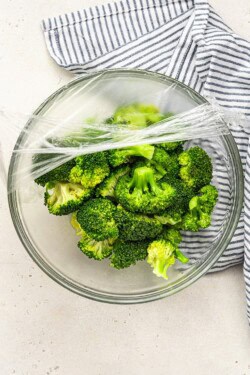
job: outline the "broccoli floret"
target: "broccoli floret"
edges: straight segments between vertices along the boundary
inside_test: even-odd
[[[174,245],[169,241],[162,239],[158,239],[149,244],[147,261],[153,268],[153,273],[157,275],[159,277],[163,277],[164,279],[168,279],[167,272],[168,268],[174,264],[175,262],[175,258],[174,254],[176,247],[175,245]]]
[[[179,156],[179,162],[181,166],[180,171],[180,177],[188,186],[193,188],[197,190],[206,185],[209,184],[212,178],[212,165],[211,160],[207,153],[201,148],[197,146],[195,146],[183,152]]]
[[[35,179],[35,182],[40,185],[44,186],[49,182],[57,182],[55,181],[64,182],[68,182],[71,169],[75,166],[75,160],[73,159],[63,164]],[[46,164],[53,162],[53,159],[57,160],[58,156],[56,153],[56,155],[52,154],[36,154],[33,158],[33,171],[36,169],[42,168]]]
[[[134,265],[137,261],[146,259],[147,255],[148,242],[146,241],[124,242],[126,241],[117,240],[114,245],[113,248],[113,252],[111,258],[111,266],[117,269],[121,269],[129,267],[132,265]]]
[[[135,156],[139,157],[143,157],[150,160],[153,156],[154,152],[154,146],[145,144],[145,145],[132,146],[130,147],[119,149],[114,149],[109,151],[109,155],[108,159],[111,166],[114,167],[120,166],[122,164],[128,163],[132,161]]]
[[[140,158],[138,161],[133,162],[133,164],[131,166],[131,175],[133,175],[135,169],[142,167],[150,167],[153,171],[155,180],[157,181],[161,179],[162,179],[163,175],[157,171],[155,167],[152,165],[150,160],[148,160]]]
[[[190,212],[188,212],[183,216],[182,221],[179,226],[182,230],[196,232],[200,229],[200,227],[198,223],[197,217],[192,214],[194,213]]]
[[[79,156],[75,158],[76,166],[72,168],[69,178],[71,182],[78,183],[82,184],[85,188],[93,188],[102,182],[106,176],[108,176],[110,171],[105,152],[100,152],[91,154]]]
[[[148,167],[141,167],[135,169],[132,177],[125,175],[119,179],[115,189],[115,194],[118,201],[123,207],[129,211],[147,214],[155,214],[163,212],[166,208],[172,204],[174,197],[176,193],[175,189],[165,182],[159,183],[155,181],[153,169]]]
[[[171,206],[161,215],[156,215],[155,218],[160,221],[163,225],[170,225],[172,226],[177,224],[181,222],[182,220],[183,210]]]
[[[85,189],[82,185],[73,183],[56,182],[56,183],[46,183],[46,189],[44,197],[44,202],[48,209],[51,214],[58,215],[66,215],[73,212],[77,210],[82,203],[90,197],[92,193],[91,189]]]
[[[177,246],[181,243],[182,239],[182,237],[179,231],[175,229],[171,228],[169,228],[163,232],[162,237],[166,240],[170,241],[173,244]]]
[[[167,175],[173,177],[177,177],[179,173],[180,167],[178,160],[178,156],[176,155],[171,155],[171,156],[163,149],[159,147],[155,147],[155,149],[153,157],[151,161],[151,163],[158,172],[159,173],[163,176]]]
[[[110,201],[106,199],[102,198],[95,198],[84,203],[79,209],[77,213],[77,220],[84,231],[93,239],[97,241],[100,241],[111,238],[118,238],[118,228],[116,224],[114,219],[114,215],[116,210],[116,206]]]
[[[158,220],[149,217],[145,215],[137,214],[126,211],[122,206],[118,205],[117,210],[115,214],[115,220],[118,226],[119,230],[119,238],[126,241],[140,241],[149,238],[154,238],[160,234],[162,230],[162,224]]]
[[[202,187],[199,192],[200,193],[199,198],[199,202],[202,207],[203,211],[206,212],[211,213],[213,210],[218,198],[218,191],[215,186],[211,185],[207,185],[207,186]]]
[[[177,259],[183,263],[187,263],[189,260],[181,251],[178,246],[182,240],[181,234],[178,230],[174,229],[167,229],[161,236],[151,243],[148,248],[148,256],[147,261],[153,268],[153,272],[158,276],[163,278],[168,279],[167,272],[168,268],[175,263],[175,259]]]
[[[153,105],[138,104],[136,103],[131,105],[118,108],[112,117],[108,119],[108,123],[117,124],[124,124],[131,125],[137,128],[142,128],[162,120],[167,116],[160,113],[158,108]]]
[[[82,237],[80,241],[78,242],[78,246],[83,253],[90,258],[96,259],[97,260],[101,260],[110,256],[112,252],[113,244],[115,240],[116,239],[109,238],[111,239],[106,239],[102,241],[97,241],[92,238],[89,236],[87,234],[81,227],[78,221],[77,220],[77,211],[72,214],[71,220],[71,224],[72,226],[75,230],[77,235]]]
[[[129,166],[123,166],[121,167],[116,169],[111,172],[109,176],[105,178],[105,179],[98,187],[96,191],[96,195],[97,197],[101,196],[104,198],[110,198],[115,199],[115,187],[119,178],[124,175],[128,173],[130,169]]]
[[[161,147],[168,152],[175,151],[175,153],[179,153],[179,151],[183,149],[182,145],[184,144],[184,141],[175,141],[177,142],[174,142],[162,143],[158,145]]]
[[[148,248],[148,255],[147,262],[153,267],[153,271],[156,275],[165,279],[168,279],[167,272],[168,268],[174,264],[176,259],[183,263],[187,263],[189,260],[181,251],[178,246],[181,243],[182,239],[181,235],[179,231],[175,229],[168,229],[162,233],[161,237],[152,242],[151,243]]]
[[[184,147],[183,146],[185,142],[180,142],[180,144],[173,150],[165,150],[167,151],[169,155],[173,155],[178,156],[184,151]]]
[[[114,240],[113,238],[107,239],[101,241],[97,241],[92,238],[88,236],[86,232],[84,232],[81,239],[78,243],[78,246],[83,253],[90,258],[92,258],[96,260],[101,260],[110,256],[112,252]]]
[[[199,190],[199,195],[195,196],[190,200],[189,205],[189,212],[184,215],[181,225],[182,230],[197,231],[201,228],[208,228],[211,224],[211,216],[212,212],[217,200],[218,196],[218,192],[216,188],[212,185],[208,185]]]
[[[182,215],[184,212],[188,210],[190,200],[194,195],[195,194],[193,190],[189,186],[182,182],[182,180],[166,175],[160,180],[163,182],[167,183],[174,188],[176,192],[172,203],[171,207],[168,208],[164,214],[166,213],[167,214],[169,209],[171,213],[176,212]]]
[[[174,253],[175,258],[179,260],[179,261],[183,263],[187,263],[189,260],[181,251],[178,247],[182,240],[182,237],[179,231],[175,229],[171,228],[168,228],[167,230],[163,232],[162,237],[166,240],[171,242],[172,244],[176,246]]]

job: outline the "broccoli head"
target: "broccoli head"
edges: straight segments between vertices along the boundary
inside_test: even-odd
[[[135,169],[132,177],[125,175],[119,179],[115,189],[115,194],[118,201],[123,207],[129,211],[147,214],[155,214],[163,212],[166,208],[172,204],[176,192],[175,189],[165,182],[161,183],[155,181],[153,168],[146,167],[140,167]]]
[[[109,238],[101,241],[94,240],[94,239],[87,235],[87,233],[83,231],[82,237],[80,241],[78,242],[78,246],[83,253],[90,258],[92,258],[96,260],[101,260],[110,256],[112,252],[114,240],[113,238]]]
[[[164,225],[169,225],[173,226],[181,222],[182,220],[183,211],[182,209],[171,206],[165,212],[160,215],[155,215],[155,218],[159,221]]]
[[[185,263],[189,262],[189,258],[186,257],[181,251],[178,247],[182,240],[182,237],[179,231],[175,229],[171,228],[168,228],[167,230],[163,232],[162,236],[166,241],[170,241],[175,247],[174,255],[176,259],[178,259],[180,262]]]
[[[87,234],[81,227],[78,221],[77,220],[77,211],[72,214],[71,220],[71,224],[74,229],[75,229],[76,233],[76,235],[81,236],[81,240],[78,242],[78,246],[83,253],[90,258],[92,258],[96,260],[101,260],[110,256],[112,252],[113,244],[115,240],[116,239],[109,238],[111,239],[106,239],[102,241],[97,241],[92,238],[89,236]]]
[[[183,217],[181,222],[179,226],[182,230],[195,232],[199,231],[200,227],[198,221],[197,216],[194,216],[192,212],[187,212]]]
[[[152,169],[154,174],[154,178],[157,180],[159,180],[163,178],[162,174],[158,172],[154,166],[152,165],[150,160],[146,160],[146,159],[139,158],[137,161],[133,162],[133,164],[131,166],[131,170],[130,172],[132,176],[135,170],[136,169],[142,167],[148,167]]]
[[[211,160],[206,151],[199,147],[196,146],[182,152],[179,156],[179,162],[181,166],[180,171],[180,177],[188,186],[197,190],[206,185],[209,184],[212,178],[212,164]]]
[[[217,201],[218,197],[218,191],[215,186],[211,185],[207,185],[207,186],[202,187],[199,192],[200,194],[199,196],[200,204],[203,208],[203,211],[210,213],[212,212]]]
[[[119,230],[119,238],[126,241],[140,241],[149,238],[153,238],[157,236],[161,233],[162,229],[162,225],[157,219],[151,218],[145,215],[138,214],[129,212],[125,210],[122,206],[118,205],[117,210],[115,214],[115,220],[118,226]]]
[[[159,173],[163,176],[167,175],[173,177],[178,177],[180,166],[178,160],[178,156],[176,155],[171,155],[171,156],[163,149],[159,147],[155,147],[155,149],[153,157],[151,161],[151,163],[158,172]]]
[[[153,268],[153,272],[158,276],[163,278],[168,279],[167,272],[168,268],[174,264],[176,259],[183,263],[187,263],[189,260],[181,251],[178,246],[182,240],[181,234],[178,230],[170,228],[163,232],[160,237],[155,240],[149,245],[148,250],[148,256],[147,261]]]
[[[102,198],[95,198],[84,203],[79,209],[77,213],[77,220],[82,228],[87,234],[89,236],[95,240],[100,241],[111,238],[118,238],[118,228],[116,224],[114,219],[114,215],[116,210],[116,206],[110,201],[106,199]]]
[[[112,117],[108,119],[108,123],[116,124],[120,124],[131,125],[136,128],[142,128],[152,124],[160,121],[164,119],[166,115],[161,114],[158,108],[153,105],[148,105],[135,103],[131,105],[118,108]]]
[[[73,159],[57,167],[50,171],[35,179],[35,182],[40,185],[43,186],[50,182],[54,182],[58,181],[63,182],[68,182],[71,169],[75,166],[75,160]],[[33,170],[37,169],[35,168],[40,168],[45,165],[45,163],[49,164],[50,163],[54,161],[52,160],[58,158],[58,154],[38,154],[33,157]]]
[[[175,258],[174,254],[176,247],[175,245],[174,245],[169,241],[162,239],[158,239],[152,242],[151,242],[148,248],[148,254],[147,261],[153,268],[153,273],[157,275],[159,277],[163,277],[164,279],[168,279],[167,272],[168,268],[174,264],[175,262]]]
[[[190,200],[194,195],[195,194],[193,190],[181,180],[171,176],[170,176],[165,175],[161,180],[161,182],[163,182],[167,183],[175,189],[175,195],[173,199],[172,205],[164,213],[168,214],[168,210],[170,210],[171,214],[174,212],[181,214],[188,210]]]
[[[113,170],[108,177],[106,177],[104,181],[99,185],[96,191],[96,196],[98,197],[100,196],[104,198],[108,198],[115,199],[115,187],[119,178],[124,175],[128,173],[130,169],[129,166],[123,166]]]
[[[110,171],[105,152],[100,152],[91,154],[79,156],[75,158],[76,166],[72,168],[69,178],[71,182],[76,183],[80,183],[86,188],[93,188],[102,182],[106,176],[108,176]]]
[[[174,151],[175,153],[179,153],[180,150],[181,152],[183,148],[182,146],[184,142],[185,141],[175,141],[177,142],[174,142],[162,143],[158,145],[161,147],[168,152],[170,152]]]
[[[121,269],[129,267],[132,265],[136,264],[137,261],[146,259],[147,255],[148,242],[146,241],[124,242],[126,241],[117,240],[114,245],[113,248],[113,252],[111,258],[111,266],[117,269]]]
[[[184,215],[181,225],[182,230],[197,231],[201,228],[208,228],[211,224],[211,218],[212,212],[217,200],[218,196],[218,192],[216,188],[212,185],[208,185],[199,190],[199,195],[195,196],[190,200],[189,205],[189,212]]]
[[[150,160],[153,156],[154,152],[154,146],[145,144],[146,145],[140,145],[128,147],[120,149],[113,149],[109,151],[109,155],[108,159],[111,166],[114,167],[120,166],[122,164],[128,163],[132,161],[135,156],[139,157],[143,157]]]
[[[82,186],[83,185],[72,183],[57,182],[53,183],[46,183],[46,189],[44,197],[44,202],[48,209],[51,214],[58,215],[66,215],[73,212],[77,210],[82,203],[90,197],[92,193],[91,189],[87,189]]]
[[[182,239],[182,237],[179,231],[175,229],[171,228],[167,228],[162,234],[162,237],[166,240],[170,241],[173,244],[177,246],[181,243]]]

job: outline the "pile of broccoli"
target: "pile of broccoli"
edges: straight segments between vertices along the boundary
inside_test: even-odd
[[[71,223],[79,237],[78,248],[87,256],[96,260],[110,258],[110,265],[118,270],[134,265],[137,261],[146,259],[156,275],[167,279],[167,269],[177,261],[186,263],[190,260],[180,251],[179,246],[182,240],[180,231],[198,231],[211,225],[211,216],[218,197],[217,189],[210,184],[212,177],[212,165],[210,157],[203,149],[197,146],[184,150],[183,146],[184,142],[171,142],[152,145],[140,145],[79,156],[36,179],[35,182],[45,188],[44,201],[50,213],[56,215],[71,215]],[[134,104],[117,109],[113,116],[105,120],[106,124],[119,124],[142,128],[162,120],[171,114],[164,115],[153,105]],[[39,154],[34,158],[39,161]]]

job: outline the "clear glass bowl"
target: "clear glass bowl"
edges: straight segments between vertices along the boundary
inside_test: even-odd
[[[23,186],[18,186],[15,175],[16,171],[30,164],[30,155],[12,154],[8,177],[9,195],[9,204],[13,222],[20,239],[30,255],[42,270],[61,285],[74,292],[86,297],[101,301],[116,303],[134,303],[150,301],[168,296],[188,286],[208,271],[224,251],[231,239],[237,224],[241,212],[243,197],[243,179],[240,157],[233,137],[229,135],[210,139],[205,139],[188,142],[188,146],[198,144],[205,148],[212,158],[214,166],[214,175],[213,182],[219,190],[219,201],[214,212],[212,226],[198,233],[185,233],[181,249],[190,256],[190,263],[184,266],[177,262],[170,270],[168,281],[154,275],[150,266],[145,262],[138,262],[137,265],[123,270],[117,270],[110,267],[108,259],[100,262],[89,259],[76,248],[78,239],[70,224],[69,216],[57,217],[49,214],[43,203],[43,189],[36,186],[32,179]],[[45,114],[53,118],[62,118],[72,112],[71,121],[78,123],[89,116],[97,116],[102,119],[110,116],[118,106],[134,102],[151,103],[157,104],[163,112],[180,113],[206,102],[204,98],[186,86],[166,76],[139,70],[109,70],[104,72],[79,77],[57,91],[51,96],[35,111],[35,115]],[[43,123],[33,117],[28,123],[20,135],[15,148],[21,147],[37,138],[37,130],[43,134]],[[225,208],[222,216],[219,207]],[[219,179],[223,173],[223,180]]]

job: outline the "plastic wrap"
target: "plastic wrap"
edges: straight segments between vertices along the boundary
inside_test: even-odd
[[[11,137],[19,135],[20,129],[18,119],[28,117],[28,124],[32,121],[39,121],[42,125],[42,132],[40,127],[31,128],[27,126],[22,129],[22,137],[29,137],[31,131],[33,140],[17,144],[17,146],[13,151],[13,155],[17,156],[23,154],[29,155],[32,159],[32,166],[22,167],[16,173],[17,182],[23,182],[29,177],[35,179],[79,155],[92,153],[143,144],[153,144],[188,140],[200,138],[209,138],[229,134],[229,129],[226,123],[223,119],[222,114],[217,108],[212,105],[207,103],[199,106],[175,116],[173,115],[146,127],[135,126],[130,124],[122,124],[116,123],[108,124],[103,121],[98,121],[94,118],[90,118],[80,123],[69,122],[64,119],[55,119],[42,115],[14,115],[3,112],[8,121],[8,133]],[[34,155],[45,155],[37,161]]]
[[[234,122],[244,123],[238,114],[225,112],[214,103],[209,103],[199,99],[199,95],[188,88],[165,77],[163,82],[157,82],[158,75],[144,73],[140,72],[140,80],[136,80],[136,71],[132,73],[128,71],[107,71],[95,74],[90,77],[78,79],[65,86],[47,99],[34,114],[15,113],[6,109],[0,110],[0,116],[2,120],[2,141],[0,145],[0,155],[1,161],[0,168],[1,178],[5,180],[7,173],[8,163],[2,159],[8,154],[14,158],[22,157],[27,158],[13,172],[12,184],[8,186],[9,191],[22,187],[27,187],[26,182],[39,177],[79,155],[143,144],[153,144],[169,142],[216,138],[230,133],[229,123]],[[163,115],[161,120],[152,124],[134,123],[109,122],[108,119],[113,116],[117,109],[133,105],[139,103],[156,109]],[[202,103],[196,106],[190,105],[193,99]],[[36,159],[37,154],[45,157]],[[154,83],[151,77],[156,78]]]

